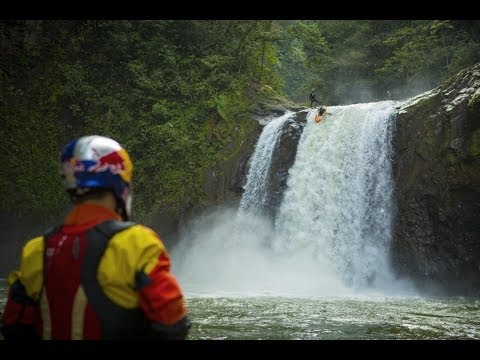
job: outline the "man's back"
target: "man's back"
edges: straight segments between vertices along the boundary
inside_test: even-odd
[[[65,146],[60,158],[62,176],[65,191],[69,194],[74,205],[61,226],[29,241],[23,248],[19,270],[12,272],[8,278],[10,289],[0,326],[5,339],[26,339],[40,336],[45,339],[116,339],[120,338],[149,337],[160,339],[185,339],[190,325],[182,292],[176,279],[170,271],[170,259],[164,244],[153,230],[145,226],[129,222],[131,207],[131,184],[133,164],[126,150],[116,140],[96,135],[91,135],[76,139]]]

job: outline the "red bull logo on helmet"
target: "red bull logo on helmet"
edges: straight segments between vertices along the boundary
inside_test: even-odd
[[[113,151],[103,156],[99,156],[96,163],[87,169],[90,172],[100,172],[109,171],[113,174],[119,174],[122,178],[126,182],[130,183],[131,181],[133,166],[127,152],[123,149],[117,151]]]
[[[96,163],[88,168],[88,172],[101,172],[109,170],[112,174],[120,174],[124,169],[124,160],[117,151],[113,151],[103,156],[99,157]]]

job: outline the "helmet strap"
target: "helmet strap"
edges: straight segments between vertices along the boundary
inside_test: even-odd
[[[120,200],[116,197],[115,196],[116,202],[116,212],[121,216],[124,221],[129,221],[129,217],[125,207],[125,205],[124,201]]]

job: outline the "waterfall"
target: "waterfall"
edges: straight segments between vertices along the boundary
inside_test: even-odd
[[[382,102],[329,107],[329,112],[319,124],[314,121],[315,109],[310,110],[298,146],[294,163],[290,169],[287,185],[282,202],[274,220],[264,218],[261,211],[266,195],[265,181],[283,123],[291,117],[291,112],[269,122],[264,128],[255,148],[239,209],[223,209],[199,218],[184,234],[174,253],[174,271],[187,289],[192,292],[294,295],[338,295],[371,289],[385,293],[408,290],[409,284],[400,284],[389,271],[389,247],[392,235],[393,205],[393,183],[391,163],[392,150],[391,141],[396,101]]]
[[[264,128],[258,140],[253,153],[250,168],[247,177],[247,181],[244,190],[245,190],[241,200],[239,210],[243,213],[261,213],[264,207],[267,198],[266,181],[274,150],[280,135],[284,124],[294,113],[288,112],[282,116],[272,119]]]
[[[286,192],[275,223],[277,236],[273,245],[277,251],[293,252],[306,247],[318,261],[324,263],[349,286],[361,286],[392,281],[388,263],[388,254],[391,237],[392,219],[393,183],[391,161],[392,116],[394,112],[394,103],[390,101],[330,107],[328,115],[319,123],[312,122],[315,111],[309,112],[308,121],[300,140],[295,162],[291,169]]]

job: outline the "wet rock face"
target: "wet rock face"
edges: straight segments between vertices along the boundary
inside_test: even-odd
[[[273,221],[282,201],[287,184],[289,170],[295,160],[298,144],[306,122],[307,110],[295,112],[284,124],[280,131],[281,133],[274,148],[271,162],[266,176],[265,199],[262,208],[262,213]],[[251,158],[244,169],[244,181],[243,186],[245,186],[246,180],[246,174],[248,174]],[[262,125],[266,125],[269,121],[269,117],[258,120]],[[284,113],[280,113],[273,116],[271,113],[270,119],[284,115]],[[297,109],[290,109],[291,112]]]
[[[220,205],[237,207],[243,193],[252,155],[257,141],[265,125],[272,119],[283,115],[288,111],[298,111],[284,125],[281,136],[274,151],[274,156],[267,180],[268,184],[267,199],[264,209],[266,214],[273,218],[281,202],[288,177],[288,171],[295,160],[297,145],[306,121],[307,110],[302,108],[275,106],[252,114],[252,122],[256,125],[251,127],[249,134],[245,139],[238,139],[241,143],[237,146],[238,150],[226,160],[220,162],[205,172],[203,188],[205,195],[205,200],[200,203],[186,203],[180,213],[172,213],[167,210],[153,215],[156,220],[152,227],[160,230],[167,243],[173,245],[177,242],[180,229],[197,216],[210,208]]]
[[[454,79],[431,91],[420,95],[399,109],[394,137],[395,152],[393,166],[396,188],[396,212],[392,253],[393,266],[399,275],[413,278],[421,288],[445,294],[480,295],[480,63],[459,73]]]
[[[266,181],[267,182],[266,189],[267,196],[265,204],[266,212],[273,220],[277,212],[282,201],[287,184],[289,170],[293,164],[296,156],[298,144],[305,125],[307,112],[298,112],[285,122],[281,132],[281,135],[275,147],[272,160]]]

